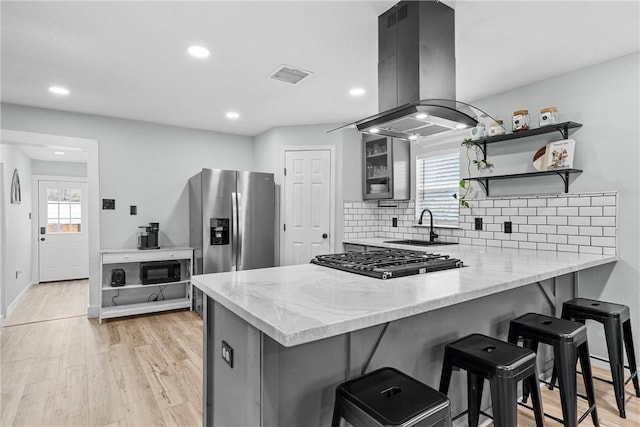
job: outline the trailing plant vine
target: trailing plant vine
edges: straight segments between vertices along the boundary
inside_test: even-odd
[[[479,171],[490,169],[491,165],[484,159],[480,159],[478,153],[478,146],[470,143],[472,141],[469,137],[463,140],[463,142],[466,147],[467,167],[467,176],[471,177],[471,169],[473,164]],[[466,198],[470,190],[470,183],[461,178],[459,185],[464,191],[464,193],[460,192],[460,196],[456,192],[452,196],[459,201],[460,206],[469,208],[470,206]],[[471,148],[474,148],[475,159],[471,159]]]

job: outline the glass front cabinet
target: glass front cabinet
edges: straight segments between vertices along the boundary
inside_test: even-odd
[[[363,200],[381,200],[385,199],[404,200],[409,199],[410,183],[410,145],[408,141],[392,138],[363,134]]]

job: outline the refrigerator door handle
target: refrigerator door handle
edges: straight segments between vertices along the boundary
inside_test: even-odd
[[[236,195],[236,218],[237,230],[236,237],[237,235],[236,246],[236,270],[242,270],[242,254],[243,246],[242,248],[243,230],[243,221],[240,221],[240,212],[242,212],[242,193],[238,192]]]
[[[232,229],[231,248],[231,271],[237,271],[237,258],[238,234],[238,214],[237,197],[238,193],[232,191],[232,214],[231,225]]]

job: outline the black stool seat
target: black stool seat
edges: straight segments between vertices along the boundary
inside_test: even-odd
[[[345,418],[352,426],[414,426],[451,425],[449,401],[445,395],[394,368],[386,367],[369,373],[341,384],[337,387],[332,426],[339,426],[340,418]]]
[[[629,307],[619,304],[584,298],[576,298],[563,303],[562,318],[573,320],[583,323],[587,320],[594,320],[604,325],[605,334],[609,359],[600,359],[609,362],[611,370],[612,380],[617,406],[621,417],[626,418],[625,405],[625,392],[623,342],[625,347],[630,370],[636,396],[640,398],[640,386],[638,378],[631,327]]]
[[[543,412],[537,382],[536,354],[532,351],[491,337],[478,334],[472,334],[446,345],[440,387],[440,391],[446,394],[449,388],[453,367],[458,367],[467,371],[469,409],[468,410],[468,426],[478,426],[482,393],[484,379],[488,379],[490,383],[494,423],[496,427],[512,427],[517,425],[517,383],[521,380],[528,380],[531,385],[536,384],[532,393],[532,397],[537,426],[543,426]]]
[[[560,398],[563,416],[563,422],[565,426],[574,427],[590,413],[595,427],[599,426],[598,418],[595,403],[595,394],[593,385],[586,330],[585,325],[575,322],[535,313],[528,313],[510,321],[509,336],[509,343],[517,344],[519,336],[523,338],[525,347],[537,352],[538,344],[542,343],[552,346],[554,351],[554,370],[559,373]],[[584,383],[590,408],[578,421],[577,417],[577,394],[576,365],[579,357],[581,363]],[[524,389],[524,400],[526,400],[529,390]]]

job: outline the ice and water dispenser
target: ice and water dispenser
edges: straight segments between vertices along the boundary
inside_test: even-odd
[[[210,245],[228,245],[230,242],[230,237],[229,218],[210,218]]]

